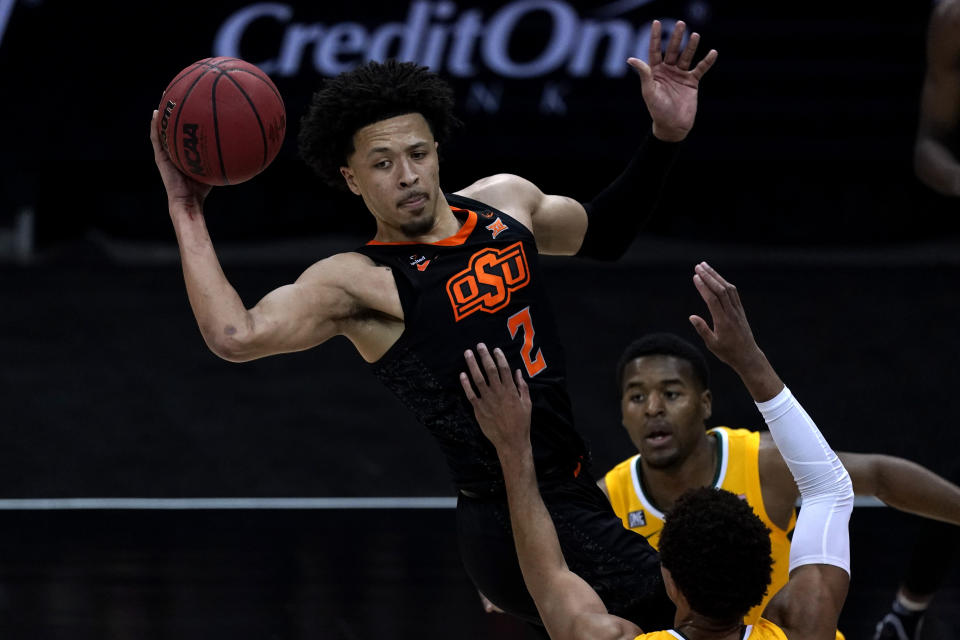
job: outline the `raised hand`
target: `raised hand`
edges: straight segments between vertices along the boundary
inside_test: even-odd
[[[475,415],[483,433],[492,442],[499,452],[529,446],[531,403],[528,387],[518,368],[512,375],[505,356],[499,348],[495,348],[492,356],[485,344],[479,343],[476,354],[471,350],[467,350],[464,355],[469,373],[460,372],[460,381],[467,398],[473,406]],[[476,388],[476,393],[471,385],[471,378]]]
[[[693,314],[689,319],[709,350],[721,360],[738,370],[744,365],[750,363],[762,354],[755,340],[748,322],[736,287],[727,281],[709,265],[705,261],[695,265],[694,285],[706,303],[713,323],[712,329],[702,317]]]
[[[643,97],[653,121],[653,134],[664,141],[678,141],[684,139],[694,124],[697,109],[698,87],[701,79],[717,60],[718,52],[712,48],[697,65],[691,69],[691,64],[700,40],[699,34],[695,32],[691,34],[686,47],[681,52],[681,42],[686,26],[684,22],[678,21],[667,44],[665,55],[661,49],[661,22],[653,21],[650,37],[649,63],[631,57],[627,61],[637,72],[641,80]]]
[[[169,203],[184,205],[190,213],[199,213],[205,199],[212,187],[192,179],[181,172],[170,159],[167,151],[160,143],[157,128],[158,111],[154,110],[150,125],[150,139],[153,146],[155,162],[160,172],[167,194]]]

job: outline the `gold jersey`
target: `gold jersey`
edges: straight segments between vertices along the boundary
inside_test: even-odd
[[[786,640],[786,636],[782,630],[775,624],[763,618],[759,618],[755,624],[745,626],[741,633],[740,640]],[[684,635],[674,630],[665,630],[639,635],[634,640],[687,640]]]
[[[771,583],[762,602],[750,610],[745,618],[747,624],[756,623],[770,599],[788,580],[790,542],[787,536],[796,523],[796,510],[792,514],[787,529],[782,529],[773,523],[766,513],[763,503],[760,482],[758,460],[760,433],[751,430],[717,427],[706,432],[717,439],[718,462],[716,474],[712,486],[730,491],[748,502],[756,514],[771,531],[770,535],[773,564]],[[657,549],[665,515],[644,492],[638,454],[619,464],[605,475],[607,490],[613,509],[626,527],[644,536]]]

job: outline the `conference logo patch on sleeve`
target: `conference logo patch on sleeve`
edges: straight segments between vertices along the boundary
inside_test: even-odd
[[[530,281],[530,273],[522,242],[517,242],[502,249],[486,248],[474,253],[470,258],[467,268],[451,277],[448,281],[446,287],[456,323],[478,311],[494,313],[508,305],[513,292],[526,286]]]
[[[498,216],[494,221],[494,222],[484,227],[492,232],[492,238],[496,239],[499,234],[504,231],[508,229],[508,226],[503,223]]]
[[[628,513],[628,524],[630,528],[637,528],[645,526],[647,524],[644,511],[642,509],[637,511],[633,511]]]

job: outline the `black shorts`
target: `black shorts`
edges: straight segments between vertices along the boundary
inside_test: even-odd
[[[555,525],[568,567],[592,586],[602,599],[610,613],[629,619],[646,631],[672,628],[675,608],[666,595],[659,566],[659,556],[642,535],[625,529],[591,476],[583,472],[578,478],[541,485],[541,493]],[[483,499],[459,495],[457,515],[460,552],[467,572],[479,591],[503,610],[522,619],[539,624],[536,608],[523,583],[511,532],[508,507],[504,496]]]

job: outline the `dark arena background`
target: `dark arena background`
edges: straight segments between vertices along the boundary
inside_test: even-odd
[[[958,459],[960,202],[938,198],[913,176],[912,161],[930,3],[607,0],[268,2],[72,2],[65,0],[0,0],[0,123],[0,639],[530,638],[528,629],[508,618],[484,613],[460,563],[454,532],[453,492],[439,449],[394,397],[380,387],[347,341],[337,338],[310,351],[238,365],[218,359],[204,345],[187,302],[165,199],[148,140],[148,119],[169,79],[192,61],[215,55],[239,56],[268,70],[287,103],[288,137],[276,162],[251,182],[213,190],[205,214],[226,273],[249,306],[320,258],[364,243],[373,233],[373,220],[357,199],[322,187],[296,155],[296,133],[310,96],[321,80],[369,57],[400,56],[429,65],[452,81],[463,125],[441,149],[443,186],[451,192],[494,172],[517,172],[547,191],[587,200],[621,171],[650,122],[626,56],[645,53],[651,19],[686,20],[721,56],[701,85],[700,113],[654,217],[623,260],[609,265],[574,259],[547,259],[549,286],[567,349],[570,389],[580,430],[590,443],[598,475],[634,451],[620,424],[612,370],[622,348],[643,331],[673,330],[697,342],[686,317],[707,312],[690,282],[694,263],[706,258],[738,286],[761,347],[837,449],[898,454],[946,475]],[[907,563],[919,520],[867,503],[852,519],[853,578],[841,625],[850,640],[866,639],[891,600]],[[714,358],[714,423],[759,428],[763,424],[738,379]],[[923,638],[960,637],[960,578],[954,566],[934,602]]]

